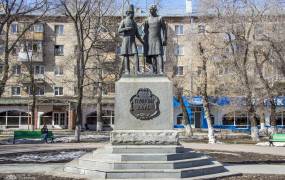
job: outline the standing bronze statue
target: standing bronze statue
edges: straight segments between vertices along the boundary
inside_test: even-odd
[[[135,60],[135,68],[136,74],[140,74],[140,68],[139,63],[138,52],[136,43],[135,38],[137,37],[143,44],[143,41],[139,34],[138,28],[136,23],[134,20],[134,6],[132,5],[131,4],[126,12],[127,17],[121,21],[118,31],[120,35],[121,35],[123,40],[122,42],[121,51],[120,55],[124,57],[124,60],[125,74],[129,75],[130,73],[130,56],[134,56]]]
[[[166,24],[163,19],[163,18],[158,15],[157,12],[157,7],[156,5],[152,5],[149,10],[150,14],[150,15],[144,24],[144,54],[148,63],[152,64],[153,74],[163,74],[164,72],[164,62],[163,57],[164,53],[163,46],[167,46],[167,31]]]

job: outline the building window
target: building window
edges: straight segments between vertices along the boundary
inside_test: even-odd
[[[109,83],[111,84],[104,84],[103,87],[103,95],[107,95],[111,93],[115,93],[115,84],[113,83]]]
[[[176,75],[179,76],[183,76],[184,74],[184,67],[182,66],[177,66],[176,69]]]
[[[34,71],[34,72],[36,75],[40,74],[44,74],[45,72],[45,67],[41,65],[36,65]]]
[[[55,25],[54,29],[55,27],[55,34],[58,36],[60,36],[64,34],[64,25]]]
[[[200,24],[199,26],[198,24],[198,33],[205,33],[206,30],[205,25]]]
[[[144,49],[143,51],[143,45],[139,45],[137,46],[138,52],[139,55],[143,55],[144,51],[143,53]]]
[[[21,94],[21,87],[17,86],[13,86],[11,89],[11,92],[12,96],[20,96]]]
[[[21,73],[21,66],[19,65],[14,65],[12,68],[14,76],[15,75],[20,75]]]
[[[55,49],[54,47],[55,53],[54,51],[55,55],[56,56],[63,56],[64,54],[64,46],[62,45],[55,45]]]
[[[26,112],[22,112],[14,110],[10,111],[2,112],[0,114],[0,125],[6,126],[8,128],[19,128],[20,125],[28,125],[28,119],[32,118],[31,117],[30,114]]]
[[[248,128],[246,127],[250,126],[248,114],[246,112],[236,111],[234,112],[232,112],[227,114],[223,116],[223,125],[230,126],[237,126],[239,128]],[[260,120],[259,120],[260,118],[256,115],[258,120],[257,124],[260,124]]]
[[[182,25],[175,25],[175,34],[178,35],[183,35],[184,33],[184,26]]]
[[[38,96],[44,96],[45,92],[45,88],[43,87],[36,87],[35,90],[35,95]],[[33,95],[32,89],[30,85],[29,90],[29,95]]]
[[[14,23],[10,25],[12,26],[10,27],[11,29],[11,33],[18,33],[18,24]]]
[[[285,126],[285,112],[283,111],[284,112],[280,112],[276,114],[276,121],[277,119],[276,125],[281,126]]]
[[[64,112],[55,112],[54,114],[53,112],[54,125],[61,126],[65,126],[66,124],[66,113]]]
[[[175,48],[175,55],[182,56],[180,55],[184,55],[184,46],[182,45],[176,45]]]
[[[62,96],[63,94],[63,87],[54,87],[54,95],[57,96]]]
[[[44,32],[44,28],[43,24],[35,24],[34,27],[34,32],[39,32],[40,33]]]
[[[39,52],[43,51],[42,50],[42,42],[34,42],[32,45],[32,50],[34,53]]]
[[[63,74],[63,67],[61,66],[55,66],[55,71],[54,72],[56,76],[62,76]]]

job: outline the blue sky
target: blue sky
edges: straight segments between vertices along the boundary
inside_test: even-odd
[[[160,3],[159,14],[164,15],[180,15],[185,14],[185,6],[186,0],[160,0]],[[134,4],[137,7],[144,9],[142,10],[147,12],[149,11],[146,11],[146,7],[148,7],[156,2],[156,0],[130,0],[130,2]],[[195,6],[198,0],[193,0],[193,9],[195,9]],[[119,4],[122,0],[117,0]]]

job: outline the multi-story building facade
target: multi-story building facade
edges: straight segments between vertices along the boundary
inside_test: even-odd
[[[75,68],[76,62],[74,54],[76,47],[76,35],[71,22],[67,17],[54,17],[50,16],[43,19],[41,22],[34,25],[27,34],[24,42],[18,42],[18,48],[11,55],[10,65],[11,69],[10,76],[3,95],[0,100],[0,129],[13,128],[28,129],[31,108],[30,83],[27,73],[29,59],[32,59],[32,63],[34,70],[34,75],[37,86],[36,120],[35,127],[40,128],[43,124],[47,124],[49,128],[62,129],[73,129],[75,125],[76,111],[75,113],[76,93],[76,72]],[[170,79],[172,79],[176,88],[183,89],[183,93],[188,102],[190,120],[193,126],[197,128],[201,128],[206,127],[200,94],[199,78],[201,73],[201,62],[197,44],[197,38],[199,34],[204,32],[206,27],[204,23],[200,21],[198,17],[180,16],[166,16],[165,19],[168,25],[168,44],[165,50],[165,55],[166,73]],[[228,125],[229,122],[241,127],[247,126],[249,122],[245,108],[243,106],[227,107],[225,101],[230,101],[228,97],[215,98],[211,106],[212,117],[215,125]],[[92,85],[86,87],[84,92],[83,109],[83,118],[82,127],[87,124],[90,129],[96,129],[96,119],[97,115],[96,110],[97,99],[96,88]],[[117,78],[111,78],[103,89],[102,109],[103,113],[102,117],[106,128],[111,127],[114,122],[114,80]],[[231,71],[228,67],[214,62],[209,69],[210,76],[215,77],[209,84],[209,94],[213,96],[217,95],[216,91],[225,85],[225,81],[220,80],[230,78]],[[115,54],[119,52],[119,45],[115,46],[109,50],[111,59],[116,63],[120,62]],[[11,37],[16,37],[22,22],[16,22],[11,25]],[[182,114],[180,107],[176,102],[175,108],[174,117],[179,125]],[[285,125],[285,119],[283,111],[283,107],[280,106],[278,111],[279,125]],[[142,45],[138,45],[142,68],[144,66],[142,53],[143,49]],[[27,43],[28,52],[24,51],[22,43]],[[144,17],[137,17],[139,24],[143,23]],[[4,67],[0,64],[0,71]],[[235,94],[235,96],[240,96],[243,94]],[[283,106],[282,102],[278,103]],[[114,43],[110,41],[106,43]],[[148,66],[144,69],[148,70]]]

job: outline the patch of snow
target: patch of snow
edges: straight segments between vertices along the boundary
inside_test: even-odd
[[[273,145],[277,147],[285,147],[285,143],[281,142],[274,142]],[[268,142],[260,142],[255,145],[259,146],[270,146],[270,143]]]
[[[81,141],[92,142],[105,141],[109,140],[109,136],[105,135],[81,135],[80,137]],[[54,142],[58,142],[65,143],[74,142],[75,140],[75,136],[66,136],[64,137],[56,137],[54,140]]]
[[[81,141],[86,142],[96,142],[107,141],[109,140],[109,136],[107,135],[101,135],[97,134],[95,135],[81,135],[80,137]],[[57,137],[55,137],[54,142],[57,143],[66,143],[75,142],[75,136],[73,135],[69,136]],[[17,139],[15,142],[15,144],[39,144],[44,142],[40,139]],[[6,145],[13,144],[13,139],[8,139],[6,140],[2,140],[0,141],[0,145]]]
[[[66,161],[74,159],[79,157],[86,153],[85,151],[71,151],[67,152],[65,151],[61,151],[63,152],[59,152],[53,153],[55,152],[45,153],[35,153],[18,155],[12,158],[8,156],[0,157],[0,162],[4,162],[7,161],[12,162],[10,161],[17,162],[49,162]]]

